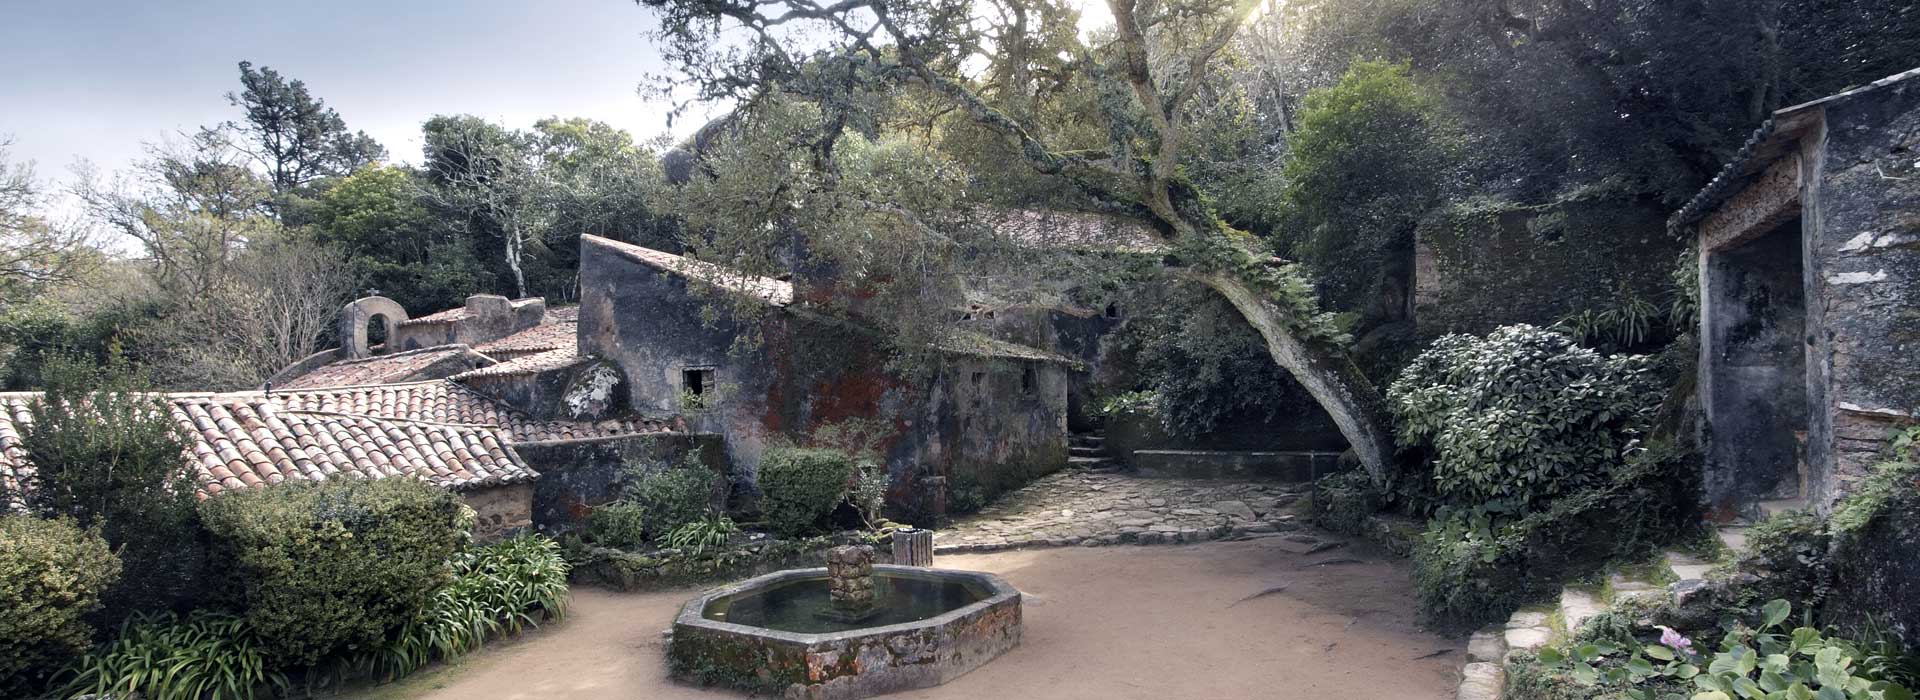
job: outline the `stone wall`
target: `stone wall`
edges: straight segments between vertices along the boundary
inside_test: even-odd
[[[1420,335],[1430,337],[1452,332],[1483,334],[1499,326],[1520,323],[1551,325],[1567,315],[1588,309],[1599,310],[1627,295],[1658,302],[1671,287],[1670,273],[1686,243],[1668,234],[1664,222],[1669,211],[1656,200],[1620,193],[1594,193],[1547,205],[1532,206],[1480,198],[1443,209],[1423,220],[1416,233],[1414,311]]]
[[[563,532],[583,525],[592,507],[617,499],[621,473],[629,463],[652,469],[662,469],[686,464],[690,455],[699,463],[728,478],[730,484],[736,479],[727,462],[722,437],[715,435],[653,434],[621,437],[518,444],[514,447],[529,466],[542,475],[531,487],[529,505],[532,524],[544,532]],[[732,506],[717,499],[716,506]]]
[[[922,522],[943,501],[931,491],[941,488],[931,477],[963,478],[1003,488],[1065,465],[1067,366],[1056,363],[947,354],[931,378],[920,382],[891,371],[885,345],[870,330],[794,308],[762,307],[734,316],[728,300],[690,291],[686,278],[633,259],[614,247],[586,238],[582,249],[580,327],[581,352],[606,359],[625,373],[625,402],[640,413],[680,413],[695,431],[725,435],[729,459],[743,483],[756,483],[759,458],[770,444],[814,441],[826,431],[851,429],[868,435],[872,448],[886,457],[890,481],[887,500],[893,516]],[[687,406],[688,371],[702,371],[711,385],[695,404]],[[709,305],[721,314],[711,320],[702,311]]]
[[[523,483],[496,487],[475,489],[461,493],[462,500],[475,511],[477,518],[474,532],[476,539],[489,540],[510,536],[526,530],[534,525],[533,510],[534,484]]]
[[[1824,113],[1823,142],[1808,170],[1817,174],[1819,186],[1806,194],[1808,276],[1812,312],[1809,319],[1814,362],[1809,383],[1816,388],[1809,457],[1819,467],[1809,476],[1816,503],[1831,503],[1877,460],[1880,448],[1892,427],[1913,422],[1920,413],[1920,294],[1920,155],[1920,90],[1909,82],[1841,97],[1819,106]]]

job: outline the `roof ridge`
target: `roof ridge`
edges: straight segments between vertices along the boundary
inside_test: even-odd
[[[326,416],[361,419],[377,422],[418,424],[442,427],[496,430],[505,430],[504,426],[494,424],[460,423],[377,415],[305,409],[290,409],[273,404],[274,412],[284,414]]]

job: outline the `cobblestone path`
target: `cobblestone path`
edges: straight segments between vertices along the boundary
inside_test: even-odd
[[[1041,546],[1098,546],[1124,544],[1180,544],[1227,538],[1266,537],[1297,529],[1309,484],[1274,484],[1139,478],[1119,472],[1070,468],[1042,478],[935,533],[936,553],[978,552]],[[1305,549],[1334,545],[1305,535],[1298,535]]]

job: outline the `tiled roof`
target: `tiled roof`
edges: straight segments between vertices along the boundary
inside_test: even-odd
[[[495,340],[479,344],[473,349],[495,359],[504,360],[520,355],[558,350],[565,350],[571,353],[577,348],[577,322],[571,319],[555,321],[550,318],[550,322]],[[577,311],[569,315],[577,319]]]
[[[275,390],[272,400],[289,409],[365,415],[397,419],[499,426],[505,429],[516,443],[619,436],[674,431],[676,427],[665,421],[646,419],[622,419],[592,422],[536,420],[446,379],[420,382],[283,392]]]
[[[468,317],[469,313],[465,307],[456,307],[427,315],[399,322],[395,325],[400,327],[431,324],[453,323]]]
[[[794,295],[792,282],[745,274],[714,264],[631,244],[588,235],[583,240],[602,245],[638,262],[731,291],[749,295],[775,306],[787,306],[793,303]]]
[[[568,367],[588,359],[578,355],[573,346],[560,349],[550,350],[521,355],[497,364],[468,371],[453,375],[448,378],[457,381],[476,378],[491,377],[523,376]]]
[[[454,344],[413,350],[397,353],[335,362],[321,366],[286,381],[275,389],[297,389],[389,383],[419,379],[419,375],[437,363],[473,353],[469,346]],[[488,358],[473,357],[476,363],[486,363]]]
[[[1032,347],[994,338],[978,331],[958,331],[943,339],[936,345],[938,349],[960,354],[984,357],[1049,362],[1064,364],[1079,368],[1084,364],[1079,361]]]
[[[509,440],[500,428],[386,419],[363,416],[285,411],[266,398],[212,398],[172,401],[174,418],[196,435],[189,452],[203,491],[208,495],[295,480],[320,481],[347,476],[378,478],[408,476],[454,490],[527,482],[538,477],[511,448]]]
[[[406,476],[454,490],[525,482],[538,477],[512,449],[510,434],[502,427],[398,419],[386,417],[292,410],[278,402],[282,395],[246,392],[231,394],[180,394],[167,396],[171,416],[190,436],[185,464],[192,466],[201,494],[208,495],[291,480],[319,481],[344,476],[375,478]],[[0,481],[12,489],[31,469],[18,445],[31,419],[28,407],[38,393],[0,394]]]
[[[537,476],[511,448],[516,444],[668,432],[685,427],[660,420],[551,421],[533,419],[445,379],[399,384],[265,392],[167,394],[173,417],[192,437],[186,461],[194,467],[203,494],[295,480],[321,480],[345,474],[377,478],[406,475],[455,490],[522,482]],[[19,446],[36,393],[0,393],[0,483],[11,488],[30,469]]]

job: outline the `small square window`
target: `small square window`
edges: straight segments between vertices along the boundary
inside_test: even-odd
[[[692,396],[705,396],[712,393],[715,383],[716,368],[707,367],[701,368],[688,368],[683,370],[683,381],[682,390],[684,394]]]
[[[1031,394],[1035,393],[1037,386],[1037,373],[1035,369],[1032,365],[1028,365],[1023,368],[1021,383],[1021,389],[1024,394]]]

